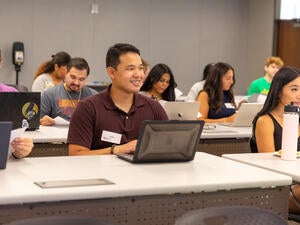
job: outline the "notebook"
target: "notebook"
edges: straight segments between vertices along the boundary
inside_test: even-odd
[[[40,92],[0,92],[0,101],[1,105],[0,110],[0,121],[13,121],[13,129],[27,126],[29,130],[34,130],[39,128],[40,110],[40,102],[41,96]]]
[[[242,103],[240,107],[236,117],[232,123],[226,123],[222,125],[227,125],[231,126],[240,127],[244,126],[245,127],[250,127],[252,126],[252,122],[256,114],[262,109],[263,105],[263,103]]]
[[[5,122],[0,122],[0,144],[0,169],[5,169],[6,167],[7,160],[9,148],[9,144],[11,131],[12,127],[12,122],[7,122],[7,121]]]
[[[134,154],[124,154],[116,155],[120,158],[133,163],[143,163],[166,162],[184,162],[193,160],[198,147],[200,138],[204,124],[204,121],[199,121],[144,121],[141,126],[136,148]]]
[[[165,102],[163,106],[170,120],[197,120],[197,117],[199,109],[200,103],[198,102]]]

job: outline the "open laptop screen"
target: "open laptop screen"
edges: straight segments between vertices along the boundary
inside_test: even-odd
[[[0,100],[1,104],[0,111],[0,121],[13,121],[13,129],[20,128],[24,123],[31,129],[39,129],[40,109],[40,100],[41,96],[40,92],[0,92]]]
[[[198,149],[198,146],[204,123],[204,121],[144,121],[141,127],[137,144],[132,161],[127,159],[126,160],[136,163],[147,162],[173,162],[188,161],[193,160],[195,154]]]
[[[170,120],[197,120],[198,111],[200,106],[200,103],[198,102],[165,102],[163,105],[164,108]]]
[[[11,131],[12,127],[12,122],[8,121],[10,122],[0,122],[0,144],[0,169],[5,169],[6,167],[7,160],[9,148],[9,144]]]

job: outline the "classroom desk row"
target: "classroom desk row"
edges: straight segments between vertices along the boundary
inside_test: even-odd
[[[199,151],[208,153],[220,156],[227,153],[250,153],[249,140],[252,132],[251,127],[232,127],[221,125],[216,125],[216,129],[204,129],[200,138]],[[32,137],[35,144],[35,146],[30,156],[34,157],[39,156],[64,156],[68,154],[66,142],[67,140],[68,126],[40,126],[40,130],[25,132],[25,136]]]
[[[25,158],[20,160],[9,159],[6,170],[0,170],[0,224],[9,222],[19,219],[52,215],[59,215],[72,214],[90,216],[106,219],[121,225],[134,225],[141,224],[146,225],[161,224],[168,225],[174,224],[175,220],[185,212],[195,209],[215,206],[242,205],[255,206],[273,211],[287,219],[288,212],[288,196],[289,186],[292,182],[292,178],[288,176],[238,162],[205,153],[198,152],[192,162],[179,163],[132,164],[122,160],[113,155],[99,156],[53,157]],[[86,185],[87,179],[102,179],[103,183]],[[82,186],[69,186],[72,184],[81,182]],[[38,185],[48,185],[47,189]]]

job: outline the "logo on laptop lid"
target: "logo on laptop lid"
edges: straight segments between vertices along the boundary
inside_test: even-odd
[[[32,102],[26,102],[22,107],[22,114],[27,120],[31,120],[32,119],[38,114],[39,108],[36,103]]]

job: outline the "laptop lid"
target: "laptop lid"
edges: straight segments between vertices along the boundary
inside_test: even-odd
[[[232,126],[247,126],[251,127],[252,126],[252,122],[256,114],[262,109],[263,105],[263,103],[242,103],[240,107],[236,117],[231,125]]]
[[[143,163],[166,162],[183,162],[193,160],[196,152],[198,148],[200,138],[204,125],[204,121],[177,121],[144,121],[141,126],[138,139],[137,145],[134,154],[131,158],[127,156],[123,155],[117,155],[121,158],[134,163]]]
[[[12,127],[12,122],[7,122],[7,121],[5,122],[0,122],[0,144],[0,169],[5,169],[6,167],[7,160],[9,148],[9,144],[11,131]]]
[[[0,121],[13,121],[13,129],[22,127],[27,126],[32,130],[40,128],[39,127],[40,111],[40,102],[41,96],[40,92],[0,92],[0,100],[1,104],[0,111]]]
[[[198,102],[165,102],[163,106],[170,120],[197,120],[198,110],[199,112],[200,103]]]

